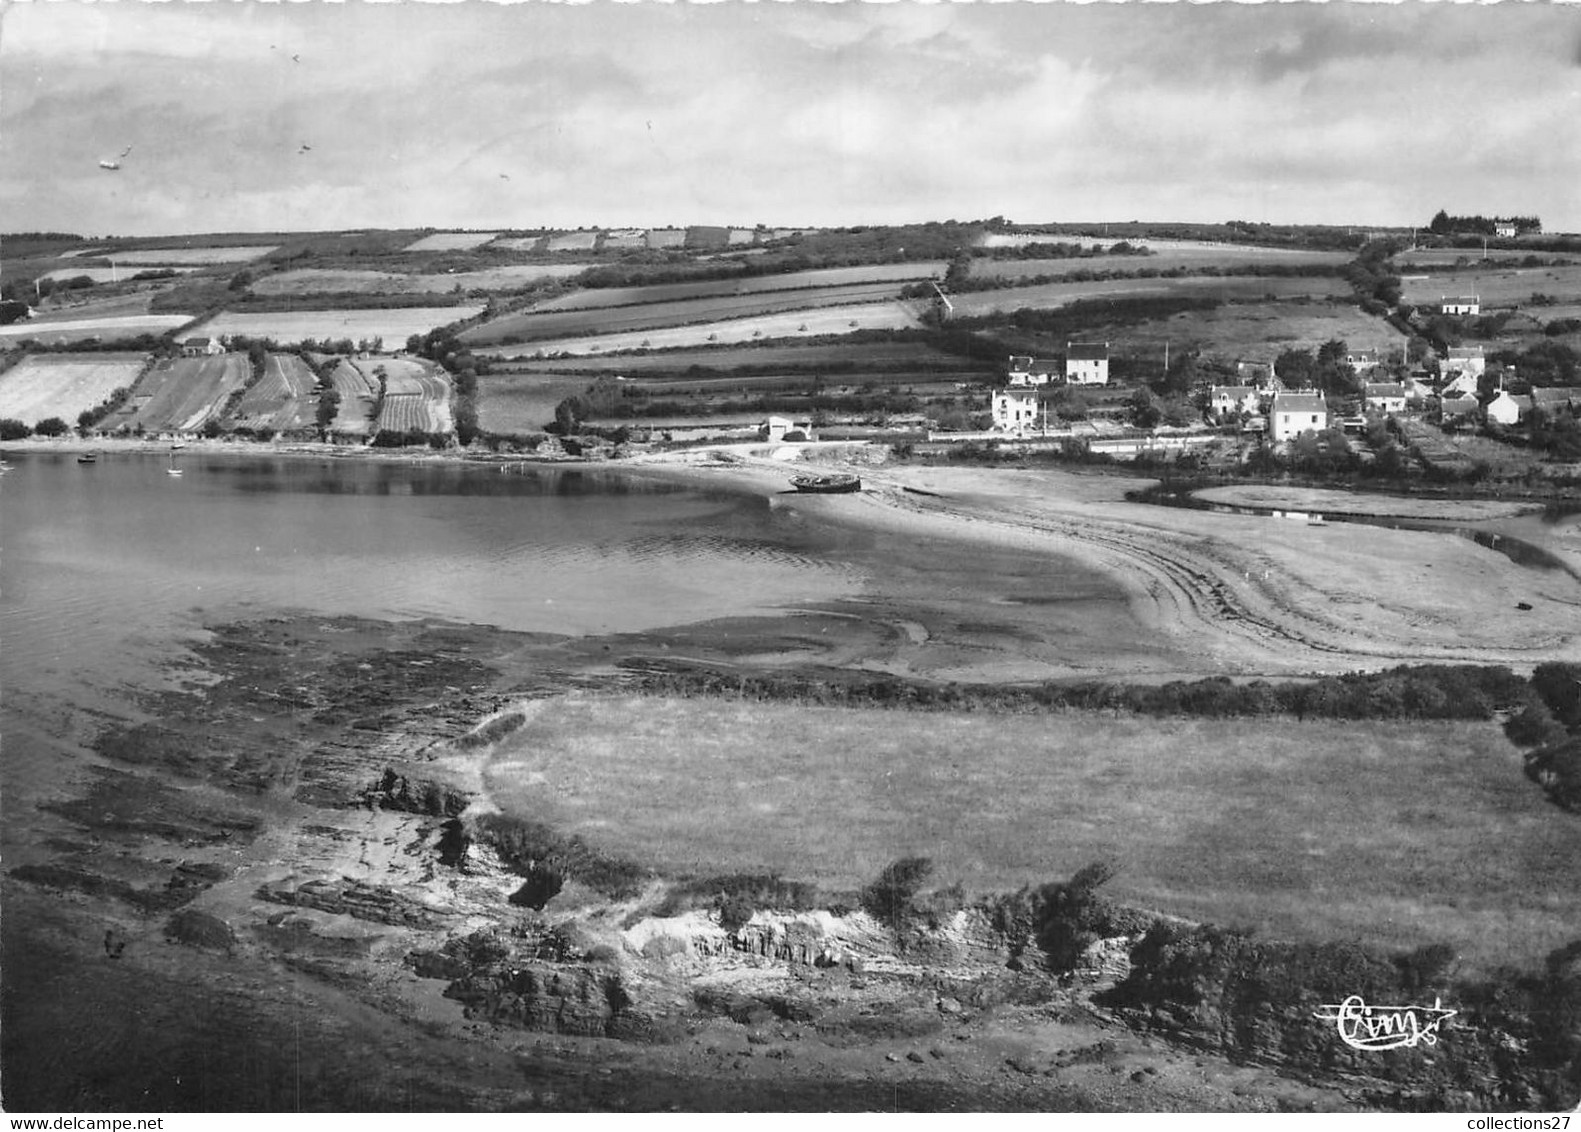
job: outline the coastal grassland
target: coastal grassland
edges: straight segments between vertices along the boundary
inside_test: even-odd
[[[1366,314],[1352,304],[1301,300],[1282,301],[1226,303],[1210,310],[1193,310],[1128,326],[1117,332],[1127,351],[1153,350],[1161,354],[1167,341],[1176,351],[1195,349],[1227,360],[1274,361],[1285,349],[1314,349],[1335,338],[1357,348],[1398,349],[1404,337],[1383,319]]]
[[[1260,302],[1269,297],[1286,299],[1303,297],[1330,298],[1349,294],[1348,284],[1336,276],[1296,277],[1223,275],[1208,277],[1152,278],[1125,278],[1084,282],[1054,283],[972,292],[952,297],[956,317],[979,317],[1013,312],[1022,308],[1054,309],[1079,300],[1152,296],[1211,298],[1226,302]]]
[[[30,355],[0,376],[0,417],[19,419],[31,426],[52,415],[74,424],[79,414],[100,404],[118,388],[131,386],[147,362],[146,354],[117,353],[96,355]]]
[[[854,890],[896,857],[921,854],[936,861],[938,882],[986,894],[1058,878],[1097,858],[1120,866],[1112,894],[1127,902],[1200,920],[1254,927],[1270,936],[1315,940],[1354,938],[1401,948],[1444,940],[1475,964],[1533,960],[1574,936],[1581,907],[1572,870],[1581,848],[1581,823],[1549,805],[1522,775],[1519,753],[1492,724],[1160,719],[1078,712],[1023,715],[813,707],[729,699],[572,694],[551,703],[494,753],[485,772],[486,788],[502,809],[583,836],[600,848],[682,873],[775,872],[834,890]]]

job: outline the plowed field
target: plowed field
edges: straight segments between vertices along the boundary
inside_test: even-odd
[[[1223,276],[1211,277],[1120,279],[1078,283],[1061,283],[978,292],[951,296],[956,316],[978,316],[996,313],[1009,313],[1021,308],[1054,309],[1082,299],[1124,298],[1151,296],[1181,296],[1246,301],[1258,300],[1270,295],[1280,298],[1303,296],[1322,298],[1350,294],[1350,287],[1339,277],[1296,277]]]
[[[434,364],[415,359],[375,356],[356,359],[353,363],[373,389],[377,390],[379,381],[376,370],[384,370],[385,398],[376,423],[378,429],[419,430],[444,434],[452,429],[452,422],[449,404],[450,386],[447,376]]]
[[[264,376],[246,392],[228,423],[232,426],[287,431],[310,429],[314,426],[316,407],[313,389],[317,381],[308,366],[296,355],[272,354],[268,357]]]
[[[332,431],[349,435],[366,435],[369,431],[373,414],[377,401],[378,384],[364,376],[350,360],[340,359],[328,375],[330,383],[341,396],[337,414],[331,425]]]
[[[126,426],[156,433],[196,431],[223,408],[230,394],[243,387],[250,374],[250,362],[243,354],[225,354],[211,357],[168,359],[159,363],[139,381],[126,405],[101,423],[101,428],[108,432]]]
[[[131,386],[146,362],[146,356],[137,354],[51,355],[30,356],[0,376],[0,418],[16,419],[31,426],[42,420],[56,416],[73,426],[80,414],[104,401],[115,389]]]
[[[480,305],[445,307],[419,307],[361,310],[320,310],[260,313],[222,312],[191,330],[191,336],[217,336],[237,334],[271,338],[282,344],[297,343],[310,338],[316,340],[348,338],[354,340],[381,338],[387,343],[404,343],[408,337],[475,316],[484,308]]]
[[[932,261],[819,270],[721,280],[633,287],[585,289],[534,305],[531,313],[578,310],[683,301],[694,299],[798,291],[825,288],[842,288],[876,284],[896,284],[884,289],[887,297],[897,292],[899,284],[942,276],[948,265],[941,261]]]
[[[440,232],[428,235],[407,246],[404,251],[433,252],[468,250],[479,247],[490,242],[499,236],[498,232],[475,233],[461,232]]]

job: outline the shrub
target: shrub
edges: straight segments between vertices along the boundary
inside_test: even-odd
[[[506,864],[525,877],[545,883],[548,875],[544,870],[551,869],[564,879],[577,881],[613,899],[628,899],[638,894],[650,873],[637,863],[607,854],[589,845],[579,836],[566,837],[546,824],[499,813],[480,815],[473,824],[473,840],[491,846]]]
[[[24,439],[32,434],[32,428],[20,420],[12,418],[0,419],[0,440],[13,440]]]
[[[934,868],[932,860],[926,857],[905,857],[895,861],[885,867],[876,881],[863,889],[860,898],[861,906],[873,917],[898,929],[914,915],[913,899],[932,873]]]
[[[798,881],[788,881],[777,874],[729,874],[685,882],[672,888],[657,912],[659,916],[675,916],[696,908],[706,908],[718,912],[722,925],[732,932],[747,923],[757,911],[806,911],[818,906],[819,894],[815,884]]]
[[[70,427],[65,421],[58,417],[51,417],[40,421],[35,425],[33,430],[37,435],[49,437],[56,437],[64,435],[70,431]]]

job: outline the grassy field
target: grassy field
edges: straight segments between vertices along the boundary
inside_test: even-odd
[[[111,258],[118,264],[171,266],[186,265],[206,266],[246,262],[263,257],[276,250],[279,245],[243,246],[154,249],[139,249],[101,253],[101,258]]]
[[[505,436],[541,433],[546,425],[554,420],[554,407],[566,398],[582,392],[592,379],[585,377],[566,377],[531,375],[491,375],[480,378],[476,400],[480,427],[486,432]]]
[[[1108,255],[1024,260],[977,258],[972,261],[971,275],[975,278],[1018,279],[1083,270],[1128,271],[1202,267],[1230,268],[1249,264],[1308,265],[1340,266],[1354,258],[1349,253],[1279,248],[1264,248],[1233,245],[1151,242],[1147,245],[1155,254],[1148,256]]]
[[[500,357],[525,357],[560,354],[584,355],[651,348],[657,349],[701,347],[711,344],[743,344],[759,338],[771,339],[842,334],[859,329],[894,329],[920,327],[919,304],[896,301],[800,310],[684,326],[635,330],[629,332],[536,340],[522,344],[479,346],[478,352]]]
[[[1493,725],[1161,720],[1088,715],[1016,716],[816,708],[673,698],[572,696],[550,702],[491,758],[486,784],[503,809],[550,823],[658,867],[712,873],[769,869],[838,889],[859,886],[895,857],[912,853],[934,858],[939,884],[960,880],[971,891],[998,891],[1059,878],[1100,857],[1120,865],[1112,894],[1142,905],[1216,922],[1254,926],[1271,936],[1323,939],[1361,938],[1402,946],[1442,940],[1483,961],[1527,961],[1581,933],[1581,904],[1572,870],[1581,850],[1581,825],[1552,807],[1521,773],[1519,756]]]
[[[448,293],[459,287],[462,291],[483,290],[513,290],[544,280],[569,278],[586,269],[587,264],[556,264],[552,265],[510,265],[476,271],[436,274],[406,273],[344,269],[299,269],[263,277],[251,285],[253,293],[272,296],[340,293],[363,294],[407,294]]]
[[[194,432],[222,410],[230,394],[242,388],[250,373],[250,362],[245,354],[225,354],[209,357],[168,359],[159,363],[140,379],[124,407],[106,418],[99,425],[105,432],[125,427],[156,432]]]
[[[1342,296],[1351,293],[1348,284],[1336,277],[1295,277],[1222,276],[1212,277],[1117,279],[1090,282],[1060,283],[968,293],[952,296],[956,316],[975,316],[1011,312],[1023,308],[1056,308],[1078,300],[1121,297],[1172,296],[1221,299],[1227,301],[1259,301],[1270,295],[1276,298]]]
[[[49,345],[78,342],[96,338],[110,340],[149,334],[158,335],[181,326],[192,319],[190,315],[157,315],[144,314],[104,317],[61,318],[57,320],[33,320],[0,328],[0,341],[21,341],[30,339]]]
[[[1437,303],[1442,296],[1479,296],[1484,306],[1505,306],[1525,304],[1538,292],[1564,300],[1581,301],[1581,264],[1543,268],[1474,268],[1450,272],[1436,272],[1423,277],[1403,276],[1402,295],[1405,302],[1420,305]]]
[[[886,264],[818,270],[697,282],[614,288],[598,288],[575,291],[535,305],[532,312],[582,310],[617,306],[671,302],[720,296],[732,296],[817,288],[833,288],[890,283],[896,284],[942,276],[948,265],[938,261],[907,264]],[[885,289],[889,295],[898,292],[898,286]]]
[[[1404,338],[1382,318],[1368,315],[1351,305],[1336,303],[1291,301],[1229,304],[1212,310],[1182,312],[1171,317],[1115,329],[1109,337],[1128,351],[1155,350],[1161,355],[1167,341],[1172,350],[1199,349],[1203,354],[1229,361],[1242,360],[1272,362],[1285,349],[1315,349],[1327,340],[1338,339],[1355,348],[1379,348],[1398,351]]]
[[[142,268],[85,266],[73,268],[61,268],[50,271],[39,277],[46,280],[75,278],[85,276],[99,283],[128,281]],[[161,269],[184,273],[189,273],[201,270],[196,265]]]
[[[317,379],[299,356],[288,354],[269,354],[265,369],[264,376],[245,393],[228,422],[231,426],[292,431],[312,428],[315,422],[316,400],[312,394]]]
[[[271,338],[282,344],[297,343],[309,338],[318,340],[348,338],[353,340],[381,338],[388,344],[404,343],[407,338],[481,313],[482,305],[446,307],[417,307],[357,310],[319,310],[261,313],[223,311],[193,329],[192,334],[212,336],[235,334]]]
[[[117,388],[130,387],[147,361],[146,356],[138,354],[32,355],[0,375],[0,418],[13,418],[31,426],[40,420],[57,417],[74,426],[79,414],[101,403]]]
[[[600,235],[599,231],[580,231],[548,237],[546,249],[551,252],[590,251],[596,246]]]
[[[543,339],[679,327],[695,324],[862,303],[875,303],[896,298],[900,284],[881,282],[763,293],[721,294],[672,302],[650,302],[634,306],[567,310],[549,309],[509,315],[469,329],[460,336],[463,341],[481,346],[510,338]]]
[[[428,235],[408,245],[404,250],[410,252],[438,252],[468,250],[480,247],[497,238],[501,234],[497,232],[474,233],[470,232],[441,232]]]
[[[953,372],[973,368],[971,360],[943,352],[923,342],[869,342],[845,344],[820,343],[696,349],[627,355],[616,358],[569,358],[551,362],[529,361],[503,362],[497,372],[615,373],[645,375],[657,371],[684,371],[695,365],[725,372],[737,367],[780,367],[834,372],[873,369]]]

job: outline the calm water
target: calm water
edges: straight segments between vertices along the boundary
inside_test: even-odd
[[[126,688],[158,686],[164,668],[209,623],[285,610],[389,618],[435,617],[526,630],[578,634],[631,631],[835,598],[860,589],[862,570],[825,554],[805,527],[755,497],[711,492],[631,476],[559,470],[503,474],[492,468],[182,454],[180,477],[168,476],[164,457],[109,454],[89,466],[68,455],[14,456],[0,484],[0,717],[7,787],[30,795],[46,765],[92,729],[94,710],[124,711]]]

